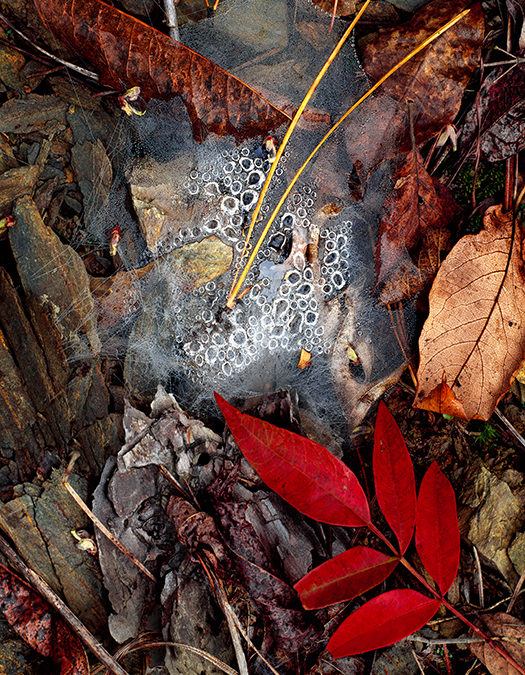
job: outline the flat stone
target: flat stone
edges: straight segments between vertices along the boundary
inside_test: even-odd
[[[79,360],[95,356],[99,353],[101,345],[96,331],[93,299],[89,291],[89,282],[86,270],[80,257],[71,247],[63,244],[54,232],[45,226],[32,200],[28,197],[23,197],[17,201],[13,214],[17,225],[9,229],[9,238],[22,284],[26,293],[33,295],[45,308],[60,332],[67,358]]]
[[[64,598],[71,609],[90,630],[99,634],[104,631],[107,619],[102,597],[103,592],[98,563],[86,552],[78,549],[70,529],[92,529],[92,524],[61,484],[62,474],[55,470],[41,488],[27,483],[19,488],[20,495],[5,504],[0,504],[0,527],[13,541],[20,555],[28,565],[44,578],[55,591]],[[87,482],[74,474],[70,478],[70,483],[83,499],[87,499]]]
[[[80,143],[75,143],[71,151],[71,160],[84,201],[84,209],[87,217],[97,214],[100,208],[106,203],[111,186],[113,174],[111,163],[107,155],[103,144],[99,138],[95,142],[87,141]]]
[[[46,132],[57,127],[58,123],[66,123],[67,102],[54,96],[32,94],[26,98],[14,98],[4,103],[0,109],[0,127],[4,133],[11,133],[24,134],[36,131]]]
[[[462,531],[471,543],[476,546],[478,552],[494,563],[511,586],[517,582],[517,574],[509,556],[509,549],[514,538],[521,530],[525,520],[524,500],[519,491],[513,492],[507,483],[488,470],[486,466],[480,464],[473,467],[466,482],[468,486],[460,498],[460,502],[468,508],[468,514],[463,508],[461,515]],[[514,555],[519,558],[519,540]]]

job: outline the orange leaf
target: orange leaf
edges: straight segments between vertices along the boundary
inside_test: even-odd
[[[429,296],[430,311],[419,341],[420,359],[415,406],[466,418],[489,419],[499,400],[510,387],[513,377],[523,360],[525,348],[525,272],[521,254],[521,236],[518,228],[514,231],[511,213],[506,215],[499,206],[488,208],[484,220],[484,228],[480,233],[463,237],[455,246],[440,268]]]

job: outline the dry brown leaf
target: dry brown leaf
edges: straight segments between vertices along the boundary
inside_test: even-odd
[[[465,88],[479,63],[484,32],[484,20],[480,2],[471,6],[469,14],[392,76],[383,86],[383,92],[405,105],[408,98],[414,101],[414,123],[417,143],[423,142],[438,132],[455,118],[459,109]],[[409,22],[392,28],[385,28],[363,39],[360,44],[365,70],[374,81],[379,79],[404,56],[458,13],[467,4],[452,0],[433,0],[411,18]]]
[[[513,236],[512,214],[503,213],[501,206],[488,208],[484,218],[484,229],[478,234],[465,236],[457,243],[440,268],[429,295],[430,312],[419,341],[420,359],[415,407],[472,419],[489,419],[499,400],[509,388],[513,377],[524,358],[525,344],[525,276],[521,251],[522,239],[517,228]]]
[[[378,244],[376,250],[376,260],[377,282],[381,289],[380,299],[384,304],[398,302],[405,298],[414,296],[431,280],[439,265],[439,252],[432,256],[430,251],[439,250],[439,236],[436,240],[438,246],[432,246],[434,238],[430,236],[430,229],[437,235],[441,229],[445,232],[459,210],[448,190],[426,171],[421,155],[416,151],[402,157],[395,176],[394,188],[385,203],[385,212],[380,222]],[[422,242],[422,238],[427,233],[428,238],[417,259],[417,268],[411,261],[408,253],[413,253]],[[445,238],[442,238],[442,245],[446,245]]]
[[[508,614],[501,612],[491,615],[483,616],[483,627],[493,636],[503,638],[502,648],[519,664],[525,666],[525,631],[525,625],[516,618]],[[470,648],[473,653],[485,666],[492,675],[517,675],[519,671],[505,660],[486,642],[470,643]]]

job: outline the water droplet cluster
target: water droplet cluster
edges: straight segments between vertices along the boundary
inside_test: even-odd
[[[267,238],[244,284],[246,292],[231,311],[224,310],[232,278],[211,281],[190,293],[165,311],[169,313],[166,321],[173,329],[173,359],[170,369],[184,372],[190,380],[201,385],[218,388],[233,375],[239,377],[248,366],[258,362],[263,368],[266,359],[272,359],[272,355],[287,356],[296,364],[302,347],[316,356],[328,352],[334,336],[327,333],[323,315],[326,302],[341,293],[347,285],[347,273],[351,253],[349,244],[350,222],[342,222],[336,227],[322,227],[318,235],[319,260],[309,263],[305,258],[304,247],[294,246],[294,237],[302,236],[305,242],[314,216],[317,196],[315,186],[305,184],[290,195]],[[183,187],[194,197],[214,198],[217,207],[200,223],[182,230],[172,244],[178,246],[215,234],[234,249],[234,270],[244,245],[245,232],[270,166],[267,160],[253,156],[248,147],[223,152],[221,164],[192,170]],[[283,169],[280,165],[271,186],[279,196],[284,188]],[[269,206],[263,206],[262,217],[268,214]]]

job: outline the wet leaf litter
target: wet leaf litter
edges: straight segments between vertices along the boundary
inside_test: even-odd
[[[190,20],[195,3],[180,2],[181,42],[177,47],[158,32],[101,3],[68,9],[57,24],[51,4],[37,3],[51,51],[82,54],[75,44],[88,24],[92,41],[84,53],[104,84],[116,89],[97,99],[83,81],[71,80],[45,63],[37,79],[17,56],[17,75],[6,79],[0,112],[8,135],[1,140],[5,185],[0,242],[10,261],[2,272],[3,371],[9,386],[5,420],[7,454],[2,476],[2,527],[15,541],[19,528],[11,515],[44,503],[70,450],[81,450],[76,470],[99,485],[92,510],[160,580],[155,586],[119,551],[80,515],[67,531],[57,523],[62,548],[80,550],[74,532],[82,531],[82,541],[97,540],[104,581],[110,593],[109,633],[118,643],[143,639],[152,627],[174,644],[167,657],[152,653],[171,672],[214,672],[218,662],[244,667],[234,635],[247,627],[261,656],[280,672],[296,672],[299,659],[314,673],[329,668],[330,656],[319,651],[330,639],[331,609],[305,614],[292,588],[333,547],[360,551],[358,570],[353,555],[339,560],[349,571],[346,584],[364,591],[388,576],[398,563],[366,540],[353,549],[346,534],[323,533],[282,506],[231,446],[197,419],[219,431],[212,395],[214,388],[230,400],[251,397],[257,414],[307,435],[339,456],[348,450],[348,432],[364,419],[374,401],[398,378],[413,354],[418,306],[455,238],[460,209],[433,171],[433,136],[453,122],[469,77],[479,62],[484,22],[478,5],[409,65],[359,108],[322,147],[286,199],[230,310],[231,289],[245,261],[244,243],[250,220],[269,171],[277,167],[253,234],[258,236],[283,191],[314,146],[368,86],[350,41],[323,79],[279,162],[273,165],[286,125],[347,24],[330,15],[353,13],[352,2],[321,8],[273,0],[264,18],[247,3],[220,1],[213,15],[202,2],[197,23]],[[450,3],[431,3],[407,21],[363,41],[361,57],[368,73],[378,79],[375,55],[392,41],[414,47],[460,11]],[[373,474],[380,506],[403,550],[411,541],[411,498],[400,501],[384,487],[393,468],[377,466]],[[503,560],[487,534],[476,535],[476,504],[470,498],[470,534],[513,584],[520,573],[520,519],[511,521],[504,537],[510,556]],[[415,590],[390,590],[370,616],[405,607],[404,628],[424,625],[436,603]],[[502,137],[495,122],[511,110],[506,146],[519,152],[519,101],[503,98],[487,79],[491,97],[485,139]],[[519,340],[511,341],[515,358],[483,415],[488,417],[523,359]],[[36,558],[28,545],[22,555],[36,568],[58,555],[46,545]],[[434,78],[447,78],[447,94],[427,102]],[[41,489],[24,488],[33,502],[20,501],[19,482],[36,480]],[[36,549],[51,535],[43,508]],[[338,662],[351,673],[363,668],[363,659],[348,657]],[[497,468],[489,485],[516,486],[517,477],[500,477]],[[167,79],[158,65],[168,53],[177,65]],[[444,589],[452,572],[433,568],[433,576]],[[152,101],[162,82],[174,100]],[[126,34],[127,58],[119,57],[118,33]],[[371,517],[358,506],[356,520],[345,524],[355,527]],[[408,477],[401,458],[396,459],[397,481]],[[241,619],[241,628],[233,629],[228,601]],[[416,535],[416,549],[425,562],[425,541]],[[272,485],[278,493],[287,453]],[[426,537],[451,543],[444,530]],[[52,583],[62,595],[61,568]],[[130,98],[128,120],[118,109]],[[334,642],[333,655],[342,656],[346,648]],[[145,75],[143,55],[156,67]],[[513,261],[512,278],[520,279],[519,263]],[[437,410],[450,414],[460,409],[441,405]],[[292,393],[267,396],[281,386]],[[102,596],[91,578],[91,593]],[[454,58],[460,41],[461,65]]]

